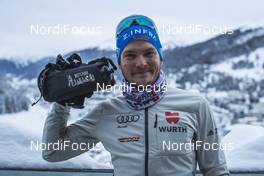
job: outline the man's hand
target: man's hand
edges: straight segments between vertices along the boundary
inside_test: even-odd
[[[61,55],[58,55],[56,59],[56,63],[48,63],[38,76],[38,87],[41,93],[41,96],[38,101],[32,104],[32,106],[38,102],[41,98],[43,96],[46,101],[51,102],[56,102],[64,106],[70,106],[76,108],[83,108],[84,101],[86,96],[88,98],[92,96],[94,91],[98,91],[97,85],[109,85],[113,86],[115,83],[114,76],[114,72],[117,68],[111,59],[103,57],[89,62],[90,63],[83,63],[79,55],[74,53],[65,60]]]
[[[90,98],[93,94],[93,92],[90,92],[89,94],[77,97],[67,100],[65,100],[57,102],[58,103],[61,105],[66,106],[70,106],[74,108],[80,109],[84,108],[83,103],[84,105],[85,97]]]

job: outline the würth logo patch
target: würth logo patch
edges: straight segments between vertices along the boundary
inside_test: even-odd
[[[179,112],[165,112],[165,116],[166,120],[169,124],[177,124],[178,123],[180,119]]]

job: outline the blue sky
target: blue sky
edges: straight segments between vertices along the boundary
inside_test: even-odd
[[[81,0],[59,0],[55,1],[49,0],[41,0],[37,1],[31,0],[0,0],[0,19],[1,23],[0,38],[0,57],[19,57],[23,59],[35,60],[41,57],[89,47],[98,46],[101,48],[114,48],[115,44],[114,34],[116,25],[123,17],[133,14],[143,14],[152,18],[156,23],[159,28],[160,37],[164,45],[185,45],[205,40],[221,32],[248,24],[257,26],[259,25],[263,26],[264,13],[263,10],[264,2],[260,0],[241,1],[237,0],[230,1],[226,0],[217,1],[215,0],[207,0],[193,1],[189,0],[181,1],[176,0],[152,1],[135,0],[126,2],[119,0],[107,1],[99,0],[95,1]],[[72,29],[84,29],[86,33],[74,33]],[[55,28],[62,30],[67,28],[66,32],[56,33]],[[43,30],[37,34],[37,28]]]

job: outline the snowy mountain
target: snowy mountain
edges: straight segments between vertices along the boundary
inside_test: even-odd
[[[9,60],[4,58],[0,59],[0,76],[3,75],[8,74],[12,74],[21,78],[25,78],[29,79],[36,78],[40,72],[45,66],[46,64],[50,62],[54,63],[56,59],[55,56],[48,56],[50,57],[45,57],[35,62],[29,62],[26,64],[20,64],[18,60],[18,62],[13,61],[16,59]],[[108,50],[102,50],[95,47],[96,48],[92,48],[78,51],[74,51],[67,53],[63,55],[66,59],[68,57],[73,53],[78,53],[81,57],[83,61],[87,63],[89,60],[105,56],[108,57],[113,58],[114,56],[114,51]]]
[[[209,40],[199,43],[188,46],[183,47],[179,47],[169,50],[165,51],[165,56],[166,60],[165,65],[170,68],[175,68],[177,69],[186,68],[196,64],[203,65],[208,65],[217,63],[222,62],[228,59],[231,59],[238,56],[245,55],[249,54],[259,48],[264,47],[264,30],[263,26],[262,27],[250,29],[246,28],[241,28],[236,30],[231,34],[225,34],[217,36]]]
[[[171,70],[177,71],[183,68],[188,68],[196,64],[200,66],[209,65],[220,63],[226,60],[230,60],[239,56],[246,56],[258,49],[264,46],[264,28],[261,27],[257,28],[241,28],[236,30],[231,34],[225,34],[217,36],[209,40],[191,45],[182,47],[176,47],[172,49],[170,48],[164,51],[165,59],[165,67]],[[22,64],[18,62],[14,62],[15,59],[9,60],[4,58],[0,58],[0,75],[11,73],[15,75],[30,79],[36,77],[41,69],[49,62],[55,62],[55,56],[49,56],[41,59],[35,62],[29,62],[26,64]],[[66,57],[75,52],[79,54],[85,62],[86,62],[92,59],[104,56],[112,58],[115,58],[115,52],[112,50],[104,50],[97,48],[86,49],[77,51],[73,51],[63,55]],[[242,64],[247,64],[242,61],[236,66],[242,66]]]

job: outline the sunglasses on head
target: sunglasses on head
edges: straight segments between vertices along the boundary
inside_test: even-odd
[[[121,21],[118,25],[116,29],[116,36],[117,38],[119,34],[128,28],[133,25],[139,25],[148,27],[152,29],[156,30],[156,27],[153,21],[149,18],[145,16],[141,15],[133,15],[128,17],[127,17]]]

